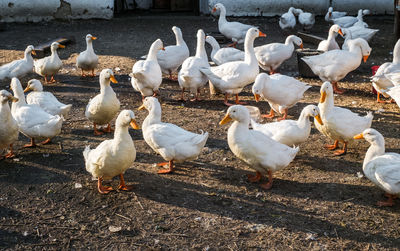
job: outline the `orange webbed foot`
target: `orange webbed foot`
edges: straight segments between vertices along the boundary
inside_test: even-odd
[[[249,174],[247,175],[249,182],[255,183],[256,182],[260,181],[261,177],[261,173],[257,172],[256,171],[256,175]]]
[[[49,138],[45,139],[47,140],[41,142],[40,144],[44,145],[50,143],[51,143],[51,139]]]
[[[132,185],[119,185],[118,190],[129,191],[133,189],[135,187]]]

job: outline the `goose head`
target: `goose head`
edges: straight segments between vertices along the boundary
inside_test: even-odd
[[[118,81],[116,80],[112,70],[110,69],[103,69],[100,74],[100,80],[105,80],[105,83],[109,85],[109,83],[110,81],[114,83],[118,83]]]
[[[176,26],[174,26],[173,25],[172,30],[176,36],[182,36],[182,33],[180,28]]]
[[[296,11],[297,10],[293,7],[290,7],[288,11],[290,13],[294,14]]]
[[[160,109],[160,104],[157,98],[153,97],[147,97],[143,100],[143,104],[137,109],[140,110],[145,109],[149,111],[149,112],[154,110],[156,109]]]
[[[36,55],[36,53],[34,49],[34,46],[32,45],[28,45],[26,49],[25,50],[25,55],[27,55],[31,54]]]
[[[157,39],[157,40],[153,42],[152,47],[157,51],[161,50],[165,50],[164,45],[163,47],[163,43],[161,39]]]
[[[289,35],[286,39],[285,44],[287,44],[291,42],[292,42],[296,45],[302,49],[303,49],[303,43],[301,38],[295,35]]]
[[[116,125],[122,127],[126,127],[130,125],[134,129],[140,129],[140,127],[137,123],[135,117],[134,112],[130,110],[122,110],[118,116],[116,120]]]
[[[8,101],[17,102],[18,100],[18,98],[16,98],[9,92],[5,90],[1,90],[0,93],[0,103],[3,104],[7,103]]]
[[[36,79],[31,79],[30,81],[29,79],[27,86],[24,91],[25,92],[27,92],[31,90],[34,91],[43,91],[43,87],[40,81]]]
[[[320,93],[321,95],[319,103],[324,103],[326,99],[327,96],[329,96],[333,95],[333,88],[330,82],[328,81],[327,81],[323,83],[320,89]]]
[[[354,136],[353,138],[356,139],[364,139],[370,143],[370,144],[379,143],[379,144],[384,143],[384,138],[381,133],[380,133],[376,130],[372,128],[367,128],[369,129],[366,129],[360,134]]]
[[[197,32],[197,39],[199,40],[200,39],[205,40],[206,38],[206,36],[203,30],[201,29],[200,28]]]
[[[303,110],[307,116],[312,117],[313,117],[317,120],[319,124],[323,125],[323,123],[320,117],[320,111],[318,107],[319,106],[311,105],[307,105]]]
[[[59,48],[65,48],[65,46],[60,44],[57,42],[53,42],[51,45],[51,51],[53,52],[57,50]]]
[[[212,13],[216,13],[217,11],[226,10],[224,5],[220,3],[216,3],[218,4],[215,4],[212,10]]]
[[[363,61],[366,62],[370,54],[372,49],[371,48],[366,40],[362,38],[355,38],[357,39],[350,40],[348,43],[349,49],[354,46],[359,46],[361,49],[362,54],[363,58]]]
[[[206,36],[205,41],[208,43],[213,47],[217,47],[218,43],[214,37],[212,36],[208,36],[210,35]]]
[[[253,28],[255,27],[248,29],[247,33],[246,34],[246,39],[252,39],[252,40],[258,37],[266,37],[266,34],[262,32],[257,28]]]
[[[97,39],[97,37],[90,35],[92,34],[87,34],[85,40],[86,38],[86,42],[88,43],[92,42],[92,41]]]
[[[328,9],[328,15],[330,19],[332,16],[333,9],[334,8],[330,7]]]
[[[340,26],[336,24],[332,25],[329,30],[330,34],[331,32],[338,33],[343,37],[344,35],[342,31]]]
[[[270,78],[268,74],[264,73],[259,73],[261,74],[258,74],[252,87],[252,91],[254,95],[256,102],[258,102],[262,93],[263,93],[264,85],[268,82]]]
[[[234,105],[230,107],[229,108],[225,116],[219,123],[221,125],[223,125],[233,120],[238,122],[241,123],[246,123],[248,126],[248,124],[250,120],[250,114],[247,108],[241,105]]]

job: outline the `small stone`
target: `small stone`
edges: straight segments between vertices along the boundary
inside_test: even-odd
[[[48,158],[50,154],[46,153],[48,154],[43,154],[43,157],[47,158],[47,156]]]
[[[19,162],[21,160],[18,158],[14,158],[13,161],[15,162]]]
[[[226,156],[224,159],[223,157],[223,161],[227,161],[227,160]]]
[[[200,222],[202,219],[202,217],[197,217],[193,220]]]
[[[365,176],[360,172],[357,172],[357,177],[361,179],[362,178]]]
[[[305,239],[306,240],[311,240],[315,241],[316,239],[316,235],[312,233],[307,233],[307,235]]]
[[[256,195],[256,198],[262,197],[264,195],[260,192],[259,191]]]
[[[154,243],[155,245],[159,244],[160,240],[156,239],[155,238]]]
[[[119,67],[115,67],[114,69],[117,73],[118,72],[121,70]]]
[[[75,183],[74,187],[77,189],[82,188],[82,184],[78,183]]]
[[[379,108],[376,112],[377,113],[381,113],[385,111],[383,108]]]
[[[354,105],[358,103],[356,101],[352,101],[353,106]]]
[[[120,227],[113,226],[109,226],[109,231],[115,233],[113,232],[117,232],[121,231],[122,228]]]
[[[26,231],[24,231],[22,235],[25,237],[28,236],[28,232]]]

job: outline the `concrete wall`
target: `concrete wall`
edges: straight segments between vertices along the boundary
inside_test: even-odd
[[[79,19],[100,18],[109,19],[113,18],[114,0],[0,0],[0,22],[34,22],[45,21],[55,19]]]

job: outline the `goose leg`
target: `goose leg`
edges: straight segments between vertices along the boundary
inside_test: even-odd
[[[54,75],[52,75],[50,81],[50,83],[55,83],[57,81],[54,79]]]
[[[267,114],[261,115],[261,117],[268,118],[273,118],[275,115],[274,111],[271,107],[270,112],[267,116]]]
[[[15,157],[15,155],[13,151],[13,144],[10,144],[10,149],[9,153],[8,153],[3,157],[7,158],[11,158]]]
[[[241,102],[239,101],[239,97],[237,93],[236,96],[235,103],[238,104],[242,104],[243,105],[248,103],[245,102]]]
[[[337,82],[332,82],[332,86],[333,86],[334,93],[341,94],[342,94],[346,91],[344,90],[339,88]]]
[[[284,111],[283,117],[277,119],[278,121],[285,120],[287,117],[288,110],[287,107]]]
[[[119,176],[120,178],[120,184],[118,188],[119,190],[128,191],[132,190],[133,188],[133,186],[131,185],[126,185],[124,179],[122,172]]]
[[[253,175],[249,174],[247,176],[249,181],[253,183],[256,182],[258,182],[261,178],[262,177],[261,173],[257,171],[256,174],[257,175]]]
[[[346,154],[347,150],[347,142],[343,142],[343,146],[342,150],[338,150],[334,152],[334,155],[338,156]]]
[[[387,195],[388,199],[385,201],[378,201],[377,204],[379,206],[393,206],[394,204],[393,199],[397,197],[396,196],[388,194],[387,193],[388,197]]]
[[[96,123],[93,123],[94,129],[94,135],[99,136],[97,135],[102,135],[103,133],[104,132],[98,131],[96,125],[97,127]]]
[[[81,69],[82,71],[81,75],[82,77],[86,77],[86,76],[83,69]]]
[[[162,169],[157,172],[159,174],[165,174],[172,173],[174,171],[173,164],[173,160],[172,160],[168,162],[169,166],[169,168],[167,169]]]
[[[234,43],[227,45],[227,47],[231,47],[236,48],[237,42],[234,42]]]
[[[92,72],[91,76],[94,77],[96,76],[94,72],[94,69],[92,69],[91,72]]]
[[[45,83],[49,83],[47,79],[47,75],[44,75],[44,77]]]
[[[34,138],[31,138],[31,143],[29,144],[25,144],[23,147],[27,148],[32,147],[36,147],[37,145],[36,146]]]
[[[329,150],[335,150],[338,146],[338,140],[335,140],[335,141],[333,145],[325,144],[327,145],[323,146]]]
[[[200,97],[199,99],[200,93],[200,88],[198,88],[194,99],[189,100],[192,101],[201,101]]]
[[[270,171],[268,171],[268,182],[264,184],[259,185],[262,186],[260,187],[266,190],[270,189],[272,187],[273,179],[272,172]]]
[[[111,128],[111,125],[112,124],[108,123],[107,128],[102,131],[106,133],[110,133],[114,130]]]
[[[40,142],[40,144],[44,145],[49,143],[52,141],[50,140],[52,139],[48,138],[44,141]]]
[[[227,106],[231,106],[234,104],[230,104],[228,101],[228,96],[230,95],[226,93],[225,96],[224,100],[224,104]]]
[[[181,96],[180,101],[185,101],[184,96],[184,94],[185,88],[182,88]]]
[[[103,179],[99,177],[98,180],[98,192],[102,194],[106,194],[113,190],[113,188],[109,186],[104,186],[102,185],[102,181]]]

